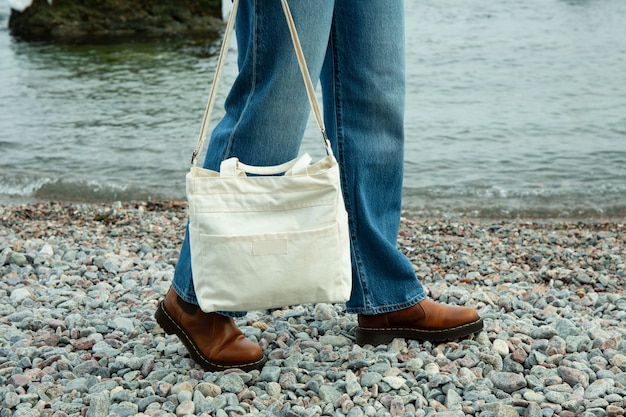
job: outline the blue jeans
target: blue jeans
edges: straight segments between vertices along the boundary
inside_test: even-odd
[[[416,277],[411,263],[397,248],[403,179],[405,75],[404,64],[404,6],[402,0],[329,0],[301,1],[289,2],[312,79],[321,81],[326,128],[341,169],[342,188],[349,217],[353,274],[352,293],[346,307],[349,313],[376,314],[400,310],[412,306],[425,298],[424,290]],[[221,160],[234,156],[249,165],[277,165],[297,156],[310,111],[305,88],[279,0],[240,0],[236,26],[239,73],[225,102],[225,115],[213,130],[203,167],[218,171]],[[189,303],[198,304],[192,282],[189,241],[185,236],[172,285],[180,297]],[[223,313],[237,318],[245,313]]]

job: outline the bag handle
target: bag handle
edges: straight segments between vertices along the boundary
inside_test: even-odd
[[[282,174],[287,175],[307,175],[312,158],[306,153],[298,158],[276,166],[253,166],[242,163],[236,158],[229,158],[221,162],[220,167],[220,177],[229,178],[240,176],[246,176],[246,174],[252,174],[265,176]]]
[[[213,82],[210,91],[208,102],[205,111],[196,147],[192,155],[191,163],[194,168],[197,163],[197,156],[202,148],[206,137],[206,133],[211,113],[215,104],[217,88],[226,58],[227,52],[229,48],[231,35],[235,23],[239,0],[234,0],[230,16],[227,23],[224,39],[221,47]],[[294,47],[306,88],[308,98],[315,117],[316,122],[319,128],[323,138],[327,154],[332,156],[332,151],[329,140],[327,136],[323,120],[311,79],[292,16],[288,5],[287,0],[281,0],[284,13],[286,17]]]

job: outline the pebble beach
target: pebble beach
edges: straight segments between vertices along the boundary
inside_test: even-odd
[[[623,287],[626,277],[626,222],[605,220],[567,221],[404,218],[397,245],[410,258],[430,297],[440,302],[474,306],[485,320],[485,330],[466,340],[439,344],[398,339],[378,347],[354,345],[355,315],[347,314],[343,305],[316,304],[253,312],[236,321],[247,337],[261,344],[269,361],[261,371],[205,372],[193,362],[177,337],[165,334],[153,318],[157,305],[169,288],[186,220],[186,203],[172,201],[93,204],[44,202],[0,207],[0,417],[75,416],[206,416],[229,417],[244,415],[295,417],[334,416],[464,417],[596,417],[625,415],[626,402],[626,297]]]

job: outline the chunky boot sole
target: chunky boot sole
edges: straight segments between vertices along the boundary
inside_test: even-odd
[[[385,327],[379,328],[361,327],[357,327],[356,332],[356,343],[359,345],[370,345],[375,346],[383,344],[388,344],[395,338],[402,338],[414,340],[438,342],[443,341],[451,341],[479,332],[483,327],[483,320],[479,317],[477,320],[454,327],[444,329],[426,330],[404,327]]]
[[[223,371],[231,369],[240,369],[245,372],[261,368],[266,361],[266,357],[264,356],[257,360],[252,362],[227,364],[214,362],[204,356],[196,345],[191,337],[188,333],[168,312],[161,301],[159,304],[155,313],[155,317],[157,322],[167,334],[175,334],[185,346],[193,360],[201,366],[206,371],[214,372]]]

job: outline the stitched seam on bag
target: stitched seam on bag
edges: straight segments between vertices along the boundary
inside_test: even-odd
[[[253,212],[276,211],[274,212],[284,211],[301,208],[328,206],[334,206],[337,200],[326,200],[324,201],[317,201],[305,204],[295,204],[287,206],[283,205],[278,207],[270,205],[265,206],[245,207],[236,208],[230,207],[223,207],[223,206],[215,208],[211,207],[207,208],[202,207],[198,208],[198,204],[196,203],[194,211],[198,213],[207,213],[215,212],[213,213],[230,212]],[[263,193],[258,195],[264,195]]]
[[[306,230],[302,230],[275,232],[267,232],[233,235],[221,233],[219,234],[211,233],[207,233],[197,227],[193,227],[201,237],[206,237],[214,240],[233,241],[231,242],[242,241],[266,240],[283,239],[284,238],[297,241],[317,237],[321,237],[321,238],[336,234],[340,226],[338,222],[329,222],[330,224],[324,227]]]

